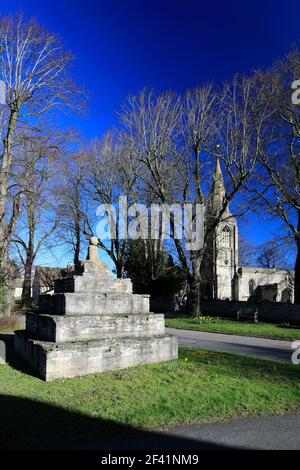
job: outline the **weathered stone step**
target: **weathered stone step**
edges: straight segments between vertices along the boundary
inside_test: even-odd
[[[40,313],[51,315],[91,315],[114,314],[124,314],[149,313],[149,295],[104,293],[100,294],[84,293],[60,293],[62,294],[44,295],[40,295]]]
[[[90,373],[102,372],[115,369],[120,369],[140,364],[153,363],[177,358],[178,350],[178,343],[175,337],[168,335],[157,335],[149,337],[142,337],[138,338],[126,337],[119,339],[108,338],[99,340],[62,343],[54,343],[38,341],[28,338],[26,331],[17,331],[15,335],[15,347],[17,351],[31,366],[36,371],[39,376],[45,380],[50,380],[61,378],[73,377]]]
[[[163,335],[165,330],[164,317],[162,314],[136,314],[124,315],[120,314],[114,315],[88,315],[80,316],[76,315],[72,316],[52,316],[35,313],[27,313],[26,318],[26,330],[29,337],[47,341],[59,342],[79,340],[107,338],[117,338],[129,336],[136,337],[156,335]]]
[[[71,277],[60,279],[55,281],[55,287],[54,289],[55,293],[64,293],[68,292],[83,293],[97,293],[132,293],[132,284],[130,279],[125,279],[101,278],[88,274],[83,275],[75,275]]]

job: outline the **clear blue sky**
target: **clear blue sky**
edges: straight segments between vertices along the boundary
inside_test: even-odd
[[[61,36],[67,49],[75,54],[74,75],[91,93],[89,119],[79,123],[83,133],[88,137],[99,134],[114,122],[114,111],[129,92],[137,92],[145,86],[158,90],[167,89],[183,90],[209,80],[219,82],[231,77],[236,71],[247,72],[259,66],[271,64],[273,60],[283,55],[292,44],[300,41],[300,25],[299,0],[251,0],[115,0],[8,0],[0,2],[0,10],[5,13],[23,10],[26,16],[36,16],[43,25]]]
[[[0,3],[2,14],[14,13],[22,9],[27,17],[35,16],[44,26],[60,35],[67,49],[71,50],[75,57],[73,75],[91,94],[88,119],[70,118],[65,123],[76,125],[87,138],[99,135],[115,122],[114,111],[126,96],[146,86],[157,90],[170,89],[181,91],[210,80],[220,82],[238,72],[249,72],[254,68],[268,65],[288,51],[291,45],[300,43],[300,27],[299,0],[254,0],[250,1],[238,0],[43,0],[7,0]],[[272,236],[262,224],[260,232],[251,230],[249,238],[257,242]]]

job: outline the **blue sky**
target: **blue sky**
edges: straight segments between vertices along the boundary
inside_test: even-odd
[[[288,51],[291,45],[300,43],[300,31],[299,0],[274,1],[214,0],[35,0],[0,0],[0,10],[5,14],[23,10],[27,17],[35,16],[44,26],[60,35],[67,49],[71,50],[75,57],[73,75],[90,93],[88,118],[67,117],[64,123],[77,126],[84,137],[89,138],[98,135],[115,123],[114,111],[128,94],[137,92],[145,86],[158,90],[173,89],[179,92],[207,81],[223,82],[237,72],[249,72],[255,68],[268,65]],[[247,237],[257,243],[272,237],[266,224],[260,224],[260,230],[253,230],[254,221],[245,228]]]

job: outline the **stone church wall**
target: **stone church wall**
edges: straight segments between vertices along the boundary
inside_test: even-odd
[[[282,293],[288,289],[291,291],[290,297],[290,301],[293,302],[293,290],[292,273],[286,270],[269,269],[246,267],[241,267],[238,271],[240,276],[239,283],[239,300],[244,301],[248,300],[248,298],[254,295],[260,300],[267,300],[273,302],[282,302]],[[251,281],[253,284],[253,292],[251,292],[250,285]],[[261,286],[261,290],[257,288]]]

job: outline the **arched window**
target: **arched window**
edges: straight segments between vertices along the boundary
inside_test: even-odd
[[[281,298],[281,302],[287,303],[291,303],[292,301],[292,292],[290,288],[285,288],[282,292]]]
[[[254,294],[255,288],[255,282],[252,278],[249,282],[249,294],[250,296]]]
[[[222,231],[222,246],[225,247],[230,247],[230,230],[228,226],[225,226]]]

